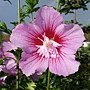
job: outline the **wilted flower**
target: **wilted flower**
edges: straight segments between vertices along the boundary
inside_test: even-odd
[[[16,59],[14,55],[10,52],[9,51],[17,49],[16,47],[9,42],[3,42],[1,47],[0,54],[1,57],[0,58],[2,58],[6,61],[3,62],[3,65],[0,65],[1,69],[0,67],[1,71],[2,71],[6,73],[13,74],[17,73],[16,72],[16,66],[15,59]]]
[[[17,25],[12,32],[10,39],[11,41],[14,45],[23,49],[22,57],[20,61],[19,67],[20,67],[24,74],[28,76],[31,75],[36,72],[39,74],[40,74],[45,71],[48,67],[50,71],[51,72],[60,76],[60,75],[67,76],[76,72],[77,71],[78,71],[80,63],[79,62],[75,60],[75,55],[74,55],[79,47],[81,46],[85,38],[84,39],[84,34],[82,30],[79,25],[75,24],[64,24],[63,22],[63,18],[60,14],[60,13],[55,10],[51,7],[44,6],[38,10],[36,18],[32,24],[27,24],[25,23]]]
[[[0,85],[5,85],[5,78],[6,80],[7,76],[2,76],[4,77],[0,77]]]

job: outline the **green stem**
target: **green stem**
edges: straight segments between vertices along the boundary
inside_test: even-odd
[[[33,11],[31,14],[31,22],[32,22],[34,17],[33,16]]]
[[[60,0],[56,0],[56,7],[57,11],[60,11],[62,6],[61,5]]]
[[[16,90],[20,89],[19,88],[19,60],[17,58],[16,64],[17,62],[16,73]],[[18,25],[20,22],[20,0],[18,0]]]
[[[58,12],[59,9],[59,0],[56,0],[56,8]]]
[[[18,0],[18,25],[20,22],[20,0]]]
[[[74,20],[74,23],[77,23],[77,19],[76,12],[76,8],[74,11],[74,18],[73,16]]]
[[[17,74],[16,74],[16,90],[18,90],[19,89],[19,66],[17,61],[17,69],[16,69]],[[18,60],[17,60],[18,61]]]
[[[45,90],[50,90],[50,72],[48,68],[48,72],[47,83],[47,89]]]

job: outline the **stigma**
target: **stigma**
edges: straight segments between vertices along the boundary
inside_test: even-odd
[[[48,58],[57,58],[59,56],[57,48],[61,46],[62,45],[54,41],[54,39],[49,39],[47,36],[43,35],[44,40],[43,40],[39,38],[37,38],[43,42],[43,45],[36,45],[36,47],[38,47],[37,53],[43,57]]]

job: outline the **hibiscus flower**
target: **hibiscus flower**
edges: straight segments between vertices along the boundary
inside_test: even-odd
[[[80,63],[79,62],[75,60],[75,55],[74,55],[79,47],[81,47],[82,44],[85,38],[84,39],[84,34],[80,26],[76,24],[64,24],[62,15],[54,9],[53,8],[53,7],[44,6],[37,11],[37,14],[35,20],[34,19],[33,23],[24,23],[18,24],[13,30],[10,39],[11,43],[18,47],[23,49],[22,57],[19,64],[19,67],[26,76],[29,76],[37,72],[37,74],[41,74],[47,70],[47,68],[53,73],[59,75],[59,76],[63,75],[64,77],[74,73],[77,71],[78,71]]]
[[[5,60],[1,66],[0,64],[0,71],[2,71],[9,74],[13,74],[13,76],[16,72],[16,62],[15,64],[16,57],[9,51],[14,50],[18,49],[17,48],[9,42],[3,42],[1,47],[0,48],[0,58],[4,59]]]

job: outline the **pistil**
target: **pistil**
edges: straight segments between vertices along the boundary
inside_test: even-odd
[[[37,54],[38,52],[40,56],[41,54],[43,57],[50,58],[56,58],[58,55],[57,47],[61,46],[61,45],[53,40],[48,38],[47,36],[43,35],[44,39],[45,40],[43,40],[39,38],[37,38],[43,42],[43,45],[36,45],[38,48]]]

